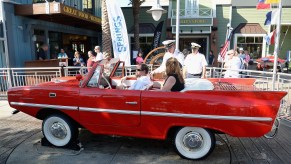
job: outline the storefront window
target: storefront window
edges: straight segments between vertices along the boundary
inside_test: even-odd
[[[0,20],[0,38],[3,38],[4,37],[3,26],[2,20]]]
[[[241,37],[237,37],[237,45],[238,49],[240,47],[244,48],[244,49],[249,51],[252,59],[257,59],[261,57],[262,55],[263,41],[263,37],[257,36],[250,36],[244,37],[246,36],[239,36]]]
[[[151,51],[152,48],[153,36],[140,36],[139,39],[140,43],[140,47],[143,52],[144,58],[146,54]],[[133,49],[134,45],[134,37],[131,37],[131,46]]]
[[[93,14],[92,1],[93,0],[83,0],[83,11],[85,12],[89,12],[87,13]]]

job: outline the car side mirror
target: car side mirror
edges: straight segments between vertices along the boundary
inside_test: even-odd
[[[77,73],[76,78],[78,81],[79,81],[83,79],[82,75],[78,74]]]

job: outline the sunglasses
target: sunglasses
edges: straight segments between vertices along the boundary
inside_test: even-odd
[[[137,71],[144,71],[141,69],[137,69]]]

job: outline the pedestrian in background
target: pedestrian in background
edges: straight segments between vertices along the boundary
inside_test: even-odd
[[[63,48],[59,51],[61,52],[58,54],[58,59],[61,59],[68,58],[68,57]]]
[[[103,60],[103,58],[104,58],[102,53],[100,49],[100,46],[95,46],[94,50],[96,54],[96,59],[95,59],[97,62]]]
[[[209,65],[213,65],[214,63],[214,59],[215,57],[212,50],[210,50],[208,59],[208,63]]]
[[[184,54],[184,58],[186,58],[189,53],[189,50],[187,49],[185,49],[181,52]]]
[[[37,52],[37,56],[36,54],[37,58],[37,60],[45,60],[46,58],[46,53],[48,50],[48,44],[44,43],[40,46],[40,47]]]
[[[94,55],[93,51],[88,51],[88,60],[87,61],[88,73],[89,71],[93,65],[95,60],[96,60],[95,57],[95,53]]]
[[[237,52],[232,49],[227,52],[227,55],[229,60],[225,63],[224,67],[228,69],[225,72],[224,78],[239,78],[241,77],[240,72],[239,70],[243,67],[241,66],[244,65],[243,60],[239,57]]]
[[[206,78],[206,70],[207,62],[204,55],[200,53],[199,52],[199,48],[202,47],[198,44],[193,42],[191,44],[192,53],[189,54],[185,59],[184,65],[183,74],[185,78]]]
[[[85,63],[82,57],[80,57],[80,55],[79,51],[76,51],[74,55],[74,57],[73,62],[74,66],[85,66]]]
[[[143,63],[144,63],[143,56],[142,58],[143,54],[141,50],[140,50],[136,59],[136,64],[139,65]]]

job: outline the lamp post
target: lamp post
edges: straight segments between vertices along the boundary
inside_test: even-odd
[[[176,51],[179,51],[179,38],[180,24],[180,0],[177,0],[176,7]]]
[[[157,21],[161,18],[162,14],[167,12],[167,11],[163,9],[160,5],[160,0],[157,0],[157,3],[153,5],[151,9],[146,11],[148,13],[152,14],[153,19],[156,21]]]

